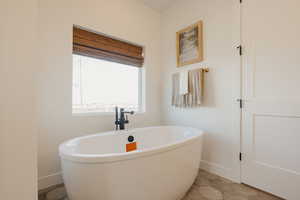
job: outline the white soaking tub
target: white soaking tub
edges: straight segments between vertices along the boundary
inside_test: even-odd
[[[60,145],[59,150],[61,159],[64,181],[70,200],[180,200],[191,186],[197,175],[201,158],[202,144],[202,131],[193,128],[173,126],[164,126],[160,127],[154,127],[142,128],[125,131],[114,131],[76,138],[66,142]],[[126,146],[129,136],[133,136],[137,145],[137,150],[126,153]]]

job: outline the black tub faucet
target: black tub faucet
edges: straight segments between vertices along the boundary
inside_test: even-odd
[[[127,113],[128,114],[134,115],[134,111],[125,111],[124,108],[120,108],[120,112],[118,107],[115,107],[115,120],[116,130],[124,130],[125,128],[125,124],[128,124],[129,122]]]

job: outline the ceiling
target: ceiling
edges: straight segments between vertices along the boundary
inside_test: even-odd
[[[156,10],[161,11],[162,11],[171,5],[171,3],[175,0],[141,0],[145,2],[144,3],[150,7],[151,7]]]

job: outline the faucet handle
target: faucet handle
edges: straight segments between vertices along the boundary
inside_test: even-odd
[[[134,111],[128,111],[124,112],[124,113],[132,115],[134,114]]]

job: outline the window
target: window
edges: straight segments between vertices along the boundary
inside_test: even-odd
[[[72,97],[73,105],[73,113],[114,112],[115,105],[129,110],[133,110],[137,112],[142,111],[142,70],[143,60],[142,49],[141,47],[130,44],[80,29],[74,27],[73,31],[73,93]]]
[[[141,93],[141,68],[138,68],[126,65],[78,55],[73,54],[73,113],[96,112],[114,112],[115,105],[129,110],[140,111]]]

